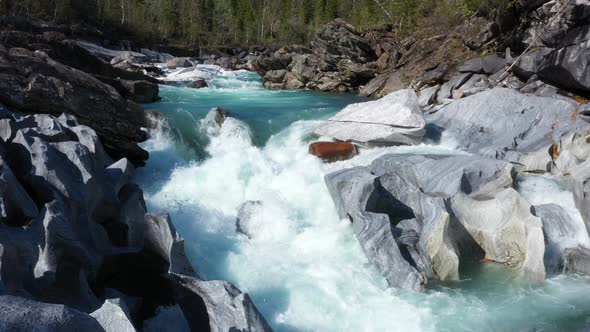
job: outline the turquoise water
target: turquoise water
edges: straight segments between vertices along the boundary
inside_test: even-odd
[[[152,153],[147,167],[139,171],[138,180],[144,189],[149,210],[169,212],[178,230],[185,239],[187,253],[193,264],[205,278],[229,280],[248,293],[271,325],[277,331],[584,331],[590,327],[590,279],[580,277],[552,276],[542,285],[523,285],[501,266],[486,264],[472,267],[459,283],[431,284],[423,293],[389,289],[384,279],[373,269],[355,239],[349,221],[339,220],[323,180],[324,175],[343,168],[367,164],[379,156],[388,153],[462,153],[455,149],[452,137],[445,137],[437,146],[427,143],[414,147],[383,148],[365,151],[351,160],[326,165],[308,154],[309,134],[318,121],[335,113],[348,104],[363,100],[351,95],[335,95],[307,92],[268,91],[261,88],[257,75],[240,72],[237,77],[219,77],[212,81],[214,88],[195,90],[180,87],[162,86],[163,101],[149,106],[163,112],[165,119],[145,147]],[[550,178],[536,177],[523,180],[520,191],[533,204],[556,202],[575,211],[570,190]],[[226,109],[239,120],[226,123],[220,133],[213,135],[202,128],[201,120],[209,109],[218,106]],[[263,207],[248,226],[251,238],[236,233],[237,210],[247,200],[261,201]]]

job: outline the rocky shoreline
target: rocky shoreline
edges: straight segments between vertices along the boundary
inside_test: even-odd
[[[86,331],[157,331],[172,329],[176,331],[267,331],[271,330],[248,296],[226,281],[204,281],[193,269],[184,254],[183,242],[167,214],[148,214],[141,190],[133,181],[136,167],[144,166],[149,154],[138,145],[148,138],[146,130],[152,123],[152,114],[143,110],[136,102],[150,102],[158,99],[158,82],[144,71],[129,71],[114,67],[95,56],[59,31],[28,32],[11,25],[1,30],[0,61],[0,308],[0,331],[25,331],[79,329]]]

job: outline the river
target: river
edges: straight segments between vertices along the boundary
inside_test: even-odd
[[[572,276],[550,275],[543,285],[527,285],[516,280],[500,266],[483,264],[464,274],[461,281],[453,283],[433,283],[422,293],[388,288],[384,279],[374,270],[354,237],[349,221],[339,219],[323,179],[326,174],[348,167],[367,164],[385,153],[458,154],[452,137],[445,137],[437,144],[427,141],[420,146],[383,148],[364,151],[352,160],[325,164],[307,152],[312,128],[350,103],[364,101],[356,96],[297,91],[271,91],[263,89],[256,73],[238,72],[230,75],[216,77],[210,83],[212,87],[198,90],[173,86],[161,86],[162,102],[145,106],[164,113],[164,119],[144,146],[151,154],[147,167],[139,171],[138,178],[150,211],[168,211],[180,234],[184,237],[187,254],[195,267],[205,279],[228,279],[250,295],[271,326],[277,331],[537,331],[582,330],[590,324],[590,279]],[[522,179],[518,190],[533,204],[555,202],[565,206],[574,218],[580,218],[567,185],[552,177],[538,176]],[[249,227],[251,238],[236,232],[237,209],[246,201],[260,201],[263,207]],[[210,109],[217,106],[228,110],[236,120],[227,121],[220,133],[213,134],[203,127],[202,120]]]

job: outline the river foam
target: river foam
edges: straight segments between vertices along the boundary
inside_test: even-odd
[[[252,123],[248,116],[244,116],[245,121],[230,119],[219,132],[199,141],[207,142],[206,157],[199,160],[185,157],[177,135],[166,124],[146,147],[152,155],[148,167],[140,172],[139,180],[146,189],[146,197],[150,210],[164,210],[170,212],[176,226],[185,239],[187,252],[192,262],[204,277],[211,279],[228,279],[248,293],[276,331],[448,331],[581,330],[590,314],[590,303],[585,300],[590,294],[589,279],[562,276],[552,277],[541,287],[533,287],[517,283],[500,268],[489,264],[458,283],[434,285],[423,293],[390,289],[368,261],[354,236],[349,222],[338,218],[332,201],[323,180],[324,175],[337,170],[354,166],[366,165],[379,156],[389,153],[457,153],[452,137],[444,137],[440,143],[428,143],[413,147],[400,147],[365,150],[351,160],[325,164],[308,154],[309,134],[318,121],[297,120],[270,135],[264,144],[257,144],[256,133],[245,122]],[[237,211],[245,201],[260,201],[263,206],[249,226],[251,238],[236,232]],[[536,204],[559,201],[569,203],[566,189],[546,185],[542,196],[525,196]],[[200,119],[202,114],[192,122],[193,131],[185,131],[184,135],[203,135]],[[257,102],[256,95],[268,93],[257,89],[242,97]],[[520,191],[530,192],[532,183],[525,182]],[[180,103],[178,109],[190,109],[191,105]],[[270,100],[264,99],[258,105],[264,105]]]

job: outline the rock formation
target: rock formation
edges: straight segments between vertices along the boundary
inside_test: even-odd
[[[313,134],[318,137],[327,137],[342,141],[346,141],[371,146],[402,145],[413,145],[421,143],[424,132],[425,122],[420,108],[418,99],[413,90],[402,90],[390,94],[384,98],[374,101],[350,105],[324,123],[314,129]]]

